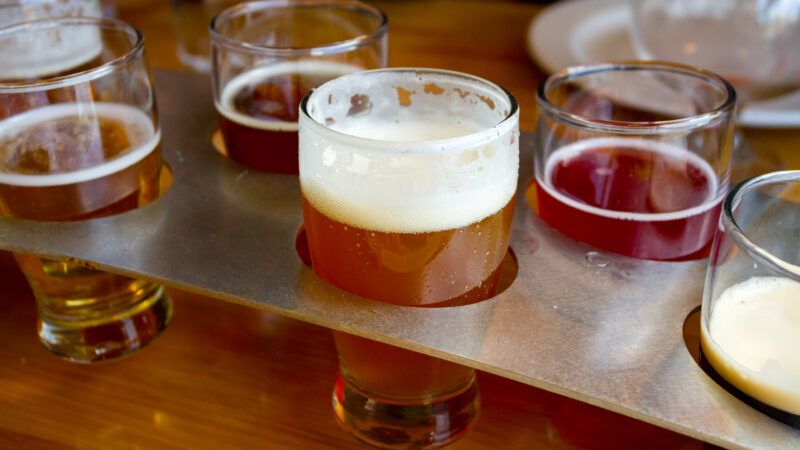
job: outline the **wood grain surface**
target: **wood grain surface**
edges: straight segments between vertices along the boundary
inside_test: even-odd
[[[280,448],[360,448],[359,444],[338,429],[331,412],[330,395],[336,370],[336,356],[328,330],[255,310],[182,292],[172,292],[176,308],[174,322],[153,345],[123,360],[91,366],[74,365],[55,358],[39,345],[35,331],[35,307],[31,292],[7,253],[0,253],[0,448]],[[530,3],[497,1],[395,1],[375,2],[390,18],[390,64],[396,66],[429,66],[464,71],[488,78],[510,89],[522,105],[522,129],[533,130],[535,114],[534,91],[544,76],[527,57],[524,45],[524,29],[541,7]],[[641,422],[495,376],[480,373],[483,413],[473,430],[452,449],[607,448],[702,448],[704,444]],[[167,0],[119,0],[119,16],[140,28],[145,34],[151,67],[180,69]],[[780,154],[789,167],[800,167],[797,132],[786,131],[778,133],[758,132],[760,140]]]

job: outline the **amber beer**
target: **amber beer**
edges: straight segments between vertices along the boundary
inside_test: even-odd
[[[315,207],[313,201],[320,201],[311,194],[305,194],[303,201],[305,227],[312,253],[312,263],[316,273],[330,283],[361,296],[394,304],[416,306],[456,306],[471,303],[491,297],[496,289],[502,261],[506,253],[514,205],[513,198],[491,215],[464,226],[446,230],[419,232],[389,232],[361,227],[358,220],[343,222],[333,219]],[[367,392],[380,393],[390,398],[412,399],[446,397],[452,395],[454,390],[468,388],[473,380],[473,370],[466,367],[343,333],[334,334],[344,377]],[[454,429],[465,425],[454,423]]]
[[[57,103],[30,110],[0,121],[0,212],[7,216],[46,221],[64,221],[106,216],[137,208],[154,200],[159,195],[160,151],[160,133],[148,115],[135,107],[114,103]],[[51,351],[71,359],[90,361],[112,358],[145,344],[162,330],[171,315],[170,304],[160,285],[149,281],[139,280],[95,270],[80,262],[58,261],[18,254],[17,259],[35,294],[39,307],[41,339]],[[135,341],[109,346],[108,342],[117,342],[124,329]]]
[[[424,69],[394,69],[347,75],[322,85],[302,102],[300,121],[300,175],[305,226],[313,269],[324,280],[347,291],[369,299],[406,306],[458,306],[486,299],[495,294],[502,262],[508,247],[518,167],[517,114],[515,101],[496,85],[467,75]],[[467,431],[478,411],[478,396],[473,369],[343,333],[334,333],[340,364],[340,376],[334,392],[334,408],[340,424],[358,438],[374,445],[393,448],[440,446],[456,440]]]
[[[300,100],[312,89],[333,78],[363,69],[353,65],[323,60],[302,60],[304,61],[283,62],[257,67],[242,73],[228,82],[223,89],[217,106],[220,127],[228,156],[233,160],[259,170],[275,173],[298,174],[297,145],[297,123]]]

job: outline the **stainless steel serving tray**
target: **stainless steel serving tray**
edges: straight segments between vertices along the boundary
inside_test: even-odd
[[[216,122],[209,81],[204,75],[161,71],[156,76],[165,156],[174,171],[175,181],[165,196],[152,205],[117,216],[74,223],[46,223],[0,218],[0,248],[43,256],[77,258],[113,272],[155,279],[167,285],[272,312],[450,360],[592,404],[725,447],[800,447],[800,432],[751,409],[712,381],[696,364],[685,347],[682,334],[684,318],[700,303],[705,267],[705,261],[674,263],[652,262],[593,252],[592,248],[569,239],[541,222],[520,199],[531,174],[532,136],[522,134],[520,191],[511,244],[520,264],[515,282],[499,296],[478,304],[454,308],[411,308],[382,304],[349,295],[318,280],[296,255],[294,244],[301,217],[297,177],[265,174],[242,168],[219,155],[209,144]]]

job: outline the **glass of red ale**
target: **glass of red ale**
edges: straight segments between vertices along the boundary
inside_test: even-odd
[[[534,207],[543,220],[573,238],[604,250],[638,258],[668,260],[699,258],[707,255],[717,222],[723,198],[728,189],[736,98],[734,89],[723,79],[715,74],[684,66],[667,63],[619,63],[569,68],[548,78],[539,88],[537,100],[540,112],[535,138],[534,164],[536,193]]]
[[[0,215],[37,221],[74,221],[108,216],[139,208],[155,200],[160,195],[161,137],[154,93],[144,56],[144,36],[129,24],[115,20],[80,17],[49,19],[27,22],[0,29],[0,53],[4,62],[0,71]],[[172,303],[163,286],[151,280],[133,278],[97,270],[89,264],[71,259],[54,259],[22,254],[14,255],[30,285],[37,303],[39,339],[49,351],[74,362],[89,363],[128,355],[154,341],[167,326],[172,316]]]
[[[356,0],[302,0],[290,2],[282,0],[266,0],[242,3],[224,10],[211,21],[210,30],[212,46],[212,86],[226,153],[230,159],[252,168],[273,173],[298,174],[297,137],[299,102],[310,90],[326,81],[348,73],[386,67],[388,19],[379,9]]]
[[[456,306],[487,299],[496,293],[502,261],[507,252],[518,174],[518,107],[512,95],[491,82],[469,75],[430,69],[387,69],[347,75],[320,86],[302,101],[300,123],[300,176],[305,227],[314,273],[328,282],[350,292],[377,301],[410,306]],[[334,335],[341,369],[333,397],[336,416],[343,428],[366,443],[387,448],[424,448],[444,445],[461,437],[473,423],[479,407],[474,369],[336,331]]]
[[[703,298],[701,328],[702,363],[707,372],[737,397],[765,413],[800,429],[800,352],[796,351],[800,338],[800,170],[766,174],[744,182],[734,188],[725,200],[709,263]]]

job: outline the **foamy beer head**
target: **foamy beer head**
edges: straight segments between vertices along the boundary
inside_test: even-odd
[[[101,35],[98,29],[92,26],[60,28],[56,27],[40,28],[32,26],[24,33],[17,33],[0,37],[0,59],[3,63],[0,67],[0,80],[20,80],[44,78],[69,71],[74,68],[84,65],[98,57],[102,49]],[[63,17],[101,17],[101,8],[98,0],[44,0],[46,1],[23,2],[0,5],[0,28],[30,21]]]
[[[720,228],[716,236],[704,292],[702,324],[702,348],[704,357],[722,378],[755,402],[751,403],[779,419],[800,426],[800,353],[796,350],[800,338],[800,241],[797,237],[800,230],[800,170],[766,174],[738,185],[725,200]]]
[[[518,109],[515,100],[505,90],[485,80],[458,73],[425,69],[388,69],[346,75],[331,81],[314,90],[301,104],[300,127],[300,180],[304,196],[315,209],[333,220],[363,229],[395,233],[422,233],[460,228],[479,221],[499,211],[510,201],[516,190],[518,166]]]

